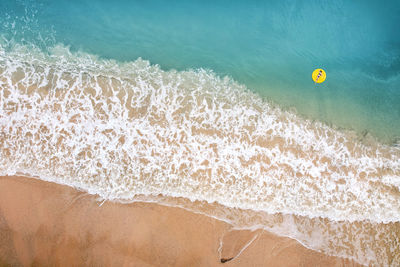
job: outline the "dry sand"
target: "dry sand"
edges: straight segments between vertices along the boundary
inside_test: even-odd
[[[311,266],[357,266],[352,262],[341,258],[328,256],[308,249],[290,238],[280,237],[262,230],[254,231],[232,230],[230,224],[202,215],[193,213],[180,208],[167,207],[155,204],[143,203],[123,204],[107,202],[100,206],[95,197],[69,187],[24,177],[0,177],[0,266],[154,266]],[[225,263],[221,263],[221,259],[231,259]]]

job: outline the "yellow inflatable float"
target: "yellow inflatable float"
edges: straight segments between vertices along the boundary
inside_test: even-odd
[[[326,77],[326,72],[322,69],[315,69],[312,74],[312,79],[313,79],[315,83],[323,83],[325,81]]]

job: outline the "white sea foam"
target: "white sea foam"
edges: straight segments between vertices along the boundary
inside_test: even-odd
[[[0,44],[0,175],[23,173],[79,188],[108,200],[129,201],[139,195],[181,197],[195,201],[217,202],[227,207],[245,209],[273,214],[277,213],[350,222],[367,220],[376,223],[400,222],[400,149],[371,141],[367,144],[360,142],[350,135],[333,129],[317,122],[311,122],[272,106],[227,77],[221,78],[208,70],[164,71],[142,59],[127,63],[103,60],[85,53],[71,53],[67,47],[56,46],[47,54],[26,46],[16,45],[7,50]]]

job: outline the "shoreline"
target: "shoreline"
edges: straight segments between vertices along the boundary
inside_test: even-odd
[[[179,208],[139,202],[128,204],[106,202],[100,207],[101,202],[96,201],[97,197],[66,186],[30,178],[12,177],[0,177],[0,244],[0,264],[16,266],[39,265],[55,265],[60,266],[85,265],[110,266],[273,266],[361,266],[355,262],[345,259],[326,255],[306,248],[293,239],[277,236],[264,230],[233,230],[231,225],[213,218]]]

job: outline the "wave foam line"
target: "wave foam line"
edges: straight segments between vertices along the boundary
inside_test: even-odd
[[[379,224],[366,221],[357,222],[339,221],[332,221],[328,219],[320,218],[311,218],[289,214],[271,214],[249,210],[243,210],[235,208],[228,208],[217,203],[208,203],[196,201],[192,202],[184,198],[171,198],[160,195],[158,196],[135,196],[135,201],[142,202],[158,203],[163,205],[182,208],[192,212],[208,216],[225,222],[234,226],[235,230],[245,229],[254,231],[260,229],[264,229],[277,235],[291,238],[296,240],[304,246],[310,249],[318,251],[328,255],[341,257],[350,259],[366,266],[398,266],[400,263],[400,223]]]
[[[309,121],[274,107],[227,77],[221,78],[208,70],[166,71],[141,59],[127,63],[99,59],[84,53],[73,54],[63,46],[54,46],[50,53],[43,53],[28,46],[16,45],[11,49],[0,48],[0,130],[0,175],[25,173],[48,180],[77,187],[110,200],[131,200],[137,195],[162,195],[219,203],[229,207],[276,213],[290,214],[350,221],[367,220],[374,222],[400,222],[400,149],[373,142],[363,144],[350,135],[333,129],[321,123]]]

